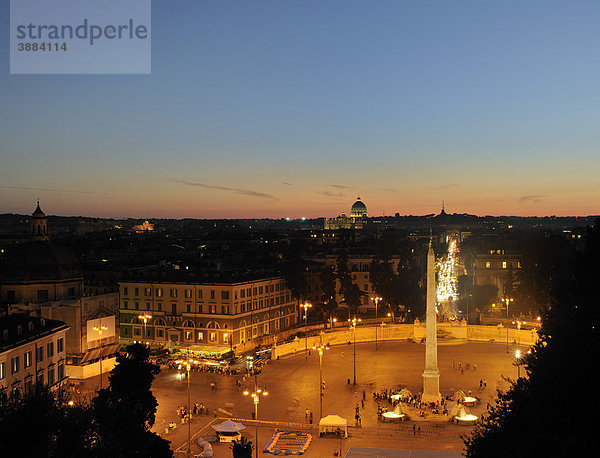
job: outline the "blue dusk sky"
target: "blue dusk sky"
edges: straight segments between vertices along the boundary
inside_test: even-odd
[[[10,75],[9,1],[0,4],[0,101],[0,212],[31,213],[39,196],[43,209],[50,214],[113,217],[184,217],[205,218],[335,216],[348,210],[359,194],[372,215],[437,213],[445,199],[447,212],[506,215],[584,215],[600,213],[600,1],[431,1],[268,0],[241,1],[174,0],[152,1],[151,75]]]

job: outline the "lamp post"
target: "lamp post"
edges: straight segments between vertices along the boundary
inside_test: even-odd
[[[138,319],[142,320],[144,325],[144,330],[143,339],[145,340],[147,337],[147,328],[146,330],[147,322],[148,320],[152,319],[152,316],[147,313],[142,314],[138,315]]]
[[[307,310],[312,307],[312,303],[306,302],[300,305],[300,307],[304,309],[305,331],[304,329],[305,337],[305,360],[306,360],[308,356],[307,335],[307,329],[306,331],[307,323]]]
[[[192,456],[191,451],[191,406],[190,383],[190,375],[191,363],[192,361],[189,356],[189,348],[188,351],[188,358],[186,362],[187,380],[187,410],[188,420],[187,418],[188,424],[188,439],[187,443],[188,449],[188,456]]]
[[[356,385],[356,333],[355,335],[356,329],[356,324],[362,320],[359,318],[354,317],[352,320],[348,319],[348,321],[351,325],[353,330],[353,384]]]
[[[255,447],[256,457],[258,458],[258,407],[260,400],[260,395],[267,396],[268,392],[259,388],[255,379],[254,389],[251,393],[247,390],[242,393],[246,396],[250,395],[252,397],[254,405],[254,419],[256,423],[256,432]]]
[[[518,371],[518,378],[520,378],[520,364],[521,352],[518,348],[515,353],[515,359]]]
[[[378,296],[370,298],[375,302],[376,327],[375,328],[375,350],[377,350],[378,337],[377,334],[377,328],[378,308],[378,302],[383,299],[382,298]]]
[[[515,300],[512,298],[505,298],[500,300],[506,304],[506,318],[509,319],[509,306],[510,302],[512,302]]]
[[[324,389],[323,368],[322,370],[323,356],[324,350],[328,350],[328,347],[321,344],[319,347],[313,347],[313,349],[317,349],[319,354],[319,398],[320,402],[319,421],[323,416],[323,407]]]
[[[98,325],[94,326],[93,329],[98,332],[100,341],[100,350],[102,347],[101,340],[103,331],[109,330],[108,329],[108,327],[102,324],[102,323],[100,318]],[[102,367],[102,354],[100,351],[100,361],[99,359],[100,367],[100,390],[102,390],[102,374],[103,376]]]

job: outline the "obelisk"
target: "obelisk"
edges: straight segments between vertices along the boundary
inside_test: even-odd
[[[436,300],[437,296],[436,285],[435,260],[435,256],[430,239],[427,257],[427,293],[426,316],[426,344],[425,369],[423,372],[423,389],[422,402],[436,402],[440,400],[441,396],[439,390],[439,372],[437,362],[437,340],[436,317]]]

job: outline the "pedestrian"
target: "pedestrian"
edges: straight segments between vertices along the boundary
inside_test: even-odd
[[[363,409],[364,407],[364,398],[361,402],[361,405]]]
[[[313,413],[311,410],[309,413],[309,423],[312,424],[313,424]]]
[[[413,428],[413,435],[416,435],[416,425],[413,424],[412,430]]]
[[[418,433],[420,436],[421,429],[419,425],[418,429]]]
[[[366,393],[364,389],[362,392],[362,396],[363,402],[366,398]]]

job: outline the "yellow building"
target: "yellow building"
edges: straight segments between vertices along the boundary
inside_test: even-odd
[[[172,272],[173,277],[168,279],[120,281],[120,335],[122,343],[147,342],[153,346],[173,348],[188,348],[195,351],[220,353],[235,349],[238,344],[292,327],[296,324],[297,304],[283,277],[264,278],[246,281],[217,282],[213,283],[194,281],[190,275],[184,272]],[[144,320],[144,315],[152,317]]]
[[[8,396],[16,396],[31,393],[35,385],[46,385],[52,388],[59,386],[66,380],[65,361],[65,343],[68,326],[61,322],[37,317],[31,317],[24,315],[11,315],[0,317],[0,403]]]

